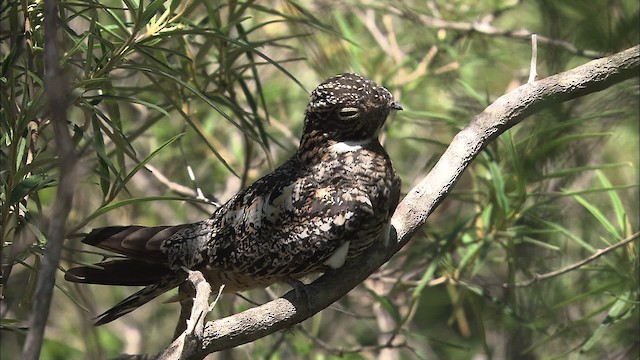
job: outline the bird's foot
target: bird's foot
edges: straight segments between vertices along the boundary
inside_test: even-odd
[[[305,284],[301,281],[297,279],[293,278],[288,278],[284,281],[293,288],[296,296],[296,300],[300,301],[304,301],[306,298],[306,302],[309,309],[312,307],[312,303],[310,294],[307,289]]]

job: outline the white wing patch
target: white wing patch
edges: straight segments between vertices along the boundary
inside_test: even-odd
[[[324,264],[328,266],[333,269],[337,269],[343,266],[346,260],[347,255],[349,248],[350,241],[347,241],[339,247],[330,257],[330,258],[326,260]]]
[[[387,247],[389,244],[390,238],[391,224],[389,221],[384,227],[381,234],[380,233],[380,237],[384,247]]]

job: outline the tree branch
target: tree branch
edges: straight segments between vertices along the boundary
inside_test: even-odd
[[[58,69],[59,58],[56,43],[58,15],[57,1],[49,0],[44,3],[44,68],[44,83],[57,149],[59,172],[59,181],[55,201],[53,205],[47,236],[47,243],[38,277],[28,332],[24,345],[22,355],[23,359],[34,360],[39,358],[46,324],[48,318],[55,279],[65,236],[65,226],[68,215],[71,209],[76,180],[76,155],[73,143],[68,129],[66,115],[66,96],[68,91],[65,79]]]
[[[606,248],[597,250],[594,254],[576,263],[570,265],[558,270],[543,274],[537,274],[532,278],[528,280],[519,282],[514,284],[517,287],[527,287],[539,281],[546,280],[569,272],[579,268],[618,248],[623,246],[637,239],[640,235],[638,232]],[[503,287],[504,288],[511,286],[504,282]]]
[[[576,68],[541,80],[526,84],[499,98],[471,121],[469,125],[457,134],[438,162],[427,176],[407,194],[398,207],[392,219],[391,244],[385,248],[380,244],[375,244],[359,257],[347,263],[340,269],[326,273],[305,288],[311,304],[305,299],[297,299],[294,290],[270,302],[234,315],[206,323],[201,346],[187,356],[191,359],[201,359],[210,353],[247,343],[302,322],[335,302],[364,280],[386,262],[407,243],[451,190],[464,171],[483,148],[505,131],[531,115],[554,104],[570,100],[605,89],[624,80],[637,76],[640,62],[640,45],[605,58],[595,60]]]
[[[200,271],[191,271],[187,270],[189,282],[193,285],[196,294],[195,299],[191,304],[192,305],[190,317],[186,322],[186,328],[163,353],[158,356],[158,360],[185,359],[200,346],[203,338],[205,317],[210,311],[208,300],[211,293],[211,289],[210,285],[204,278]],[[216,302],[220,296],[221,292],[219,292]]]
[[[400,17],[419,24],[425,27],[439,29],[446,29],[467,32],[473,32],[485,35],[496,36],[525,40],[529,40],[534,33],[524,28],[513,30],[507,30],[499,28],[491,24],[489,20],[493,20],[493,16],[478,22],[474,22],[452,21],[420,14],[416,14],[410,11],[404,10],[397,7],[384,8],[385,11],[396,15]],[[598,58],[606,55],[598,51],[578,48],[573,44],[568,41],[550,38],[537,34],[537,41],[542,44],[559,47],[575,55],[590,58]]]

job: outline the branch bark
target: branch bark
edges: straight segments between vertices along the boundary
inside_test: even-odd
[[[335,302],[364,280],[409,242],[412,237],[451,190],[469,164],[487,145],[501,134],[531,115],[554,104],[570,100],[608,88],[624,80],[638,76],[640,60],[640,45],[608,57],[595,60],[573,69],[541,80],[526,84],[499,98],[471,121],[469,125],[458,133],[431,172],[415,187],[411,190],[399,205],[392,219],[391,244],[385,248],[380,244],[374,245],[358,258],[339,269],[325,274],[305,288],[311,303],[305,299],[297,299],[294,290],[270,302],[234,315],[206,323],[200,345],[189,354],[181,354],[191,359],[202,359],[210,353],[244,344],[302,322]]]
[[[211,288],[208,282],[204,278],[201,272],[197,271],[188,271],[189,275],[188,278],[195,291],[195,301],[191,302],[191,313],[186,323],[186,328],[163,353],[158,356],[158,360],[186,359],[192,353],[200,346],[203,338],[205,317],[210,311],[208,300],[211,293]]]
[[[68,215],[71,209],[76,179],[76,155],[73,143],[68,129],[66,115],[66,102],[67,88],[65,79],[58,69],[59,56],[56,42],[57,34],[58,11],[57,0],[45,1],[44,8],[45,43],[44,50],[44,84],[57,148],[59,172],[59,183],[48,229],[46,249],[43,256],[41,268],[38,274],[38,278],[30,322],[22,353],[22,359],[35,360],[39,358],[43,342],[44,332],[49,313],[54,284],[65,236],[65,226]]]

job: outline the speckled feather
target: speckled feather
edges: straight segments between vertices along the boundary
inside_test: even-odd
[[[129,312],[153,298],[185,281],[184,268],[201,271],[214,289],[223,284],[228,292],[268,286],[272,283],[296,279],[308,274],[342,266],[344,262],[355,257],[376,241],[386,241],[390,217],[398,202],[401,181],[394,170],[388,155],[378,141],[378,134],[390,111],[402,108],[386,89],[357,74],[341,74],[328,79],[313,91],[305,115],[304,129],[299,149],[288,161],[233,197],[208,219],[197,223],[168,227],[109,227],[92,231],[82,242],[123,254],[130,258],[131,279],[121,279],[128,269],[118,269],[117,261],[103,262],[104,270],[86,267],[70,269],[66,277],[70,281],[113,284],[140,284],[148,280],[148,286],[101,315],[98,324],[109,322]],[[143,270],[145,262],[153,265],[156,278]],[[143,280],[136,279],[136,274],[147,275]],[[118,279],[111,278],[108,273],[117,274]],[[158,264],[166,267],[158,271]]]

